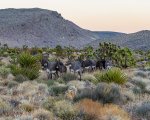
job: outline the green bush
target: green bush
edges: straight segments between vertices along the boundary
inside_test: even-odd
[[[74,98],[75,103],[76,102],[86,98],[90,99],[94,99],[92,100],[96,99],[95,93],[95,89],[92,89],[86,88],[78,92],[76,96]]]
[[[25,76],[29,79],[32,80],[38,78],[39,74],[40,67],[41,67],[38,58],[39,60],[38,56],[33,56],[26,52],[22,53],[21,53],[18,58],[17,60],[18,64],[19,65],[11,65],[10,67],[13,74],[16,75],[21,74]]]
[[[1,66],[0,69],[0,76],[3,76],[1,77],[6,78],[9,73],[10,73],[10,69],[4,66]]]
[[[46,83],[49,87],[50,86],[54,85],[55,81],[56,80],[50,80],[46,81]]]
[[[15,77],[15,81],[19,82],[20,83],[24,82],[24,81],[28,80],[27,77],[24,76],[20,74],[19,74]]]
[[[38,63],[38,58],[35,56],[30,55],[30,53],[26,52],[24,52],[20,54],[18,58],[18,62],[21,67],[26,68],[36,68],[40,67]]]
[[[21,72],[22,74],[22,75],[26,76],[29,80],[33,80],[37,78],[38,78],[39,74],[39,70],[32,68],[22,68]]]
[[[103,82],[109,83],[124,84],[127,80],[127,76],[118,68],[112,68],[112,69],[105,71],[107,72],[101,73],[96,73],[95,76],[98,81]]]
[[[90,74],[83,74],[82,79],[84,81],[88,81],[93,83],[96,84],[99,82],[95,77],[96,76],[94,76]]]
[[[67,73],[63,75],[62,74],[62,79],[66,82],[68,82],[72,80],[75,80],[79,77],[76,75],[71,73]]]
[[[55,95],[57,96],[61,94],[65,94],[66,90],[67,92],[68,86],[53,86],[49,88],[49,92],[50,94]]]

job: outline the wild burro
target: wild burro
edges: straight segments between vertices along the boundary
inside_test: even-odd
[[[90,72],[96,69],[96,61],[94,60],[88,59],[84,61],[81,61],[81,63],[83,70],[84,71],[88,70]]]
[[[102,60],[100,61],[101,60],[98,61],[90,59],[83,60],[79,59],[71,61],[66,62],[65,66],[64,63],[59,60],[51,61],[48,60],[48,56],[50,55],[44,53],[43,56],[41,63],[41,64],[43,68],[43,70],[46,70],[48,74],[48,79],[52,79],[54,75],[54,77],[59,77],[62,74],[68,72],[73,72],[71,73],[78,74],[79,76],[80,81],[81,79],[81,77],[83,73],[87,71],[87,72],[91,72],[97,69],[105,69],[109,68],[106,66],[108,66],[107,61]],[[67,70],[68,67],[68,71]],[[60,72],[60,75],[59,74]]]
[[[66,67],[60,60],[50,61],[48,59],[49,55],[45,53],[43,53],[41,63],[43,70],[46,70],[48,74],[48,79],[52,79],[54,77],[52,76],[59,77],[59,73],[62,74],[62,73],[66,73],[67,72],[67,68]]]
[[[71,73],[72,71],[75,75],[76,72],[79,76],[81,81],[81,76],[83,72],[82,64],[81,61],[77,60],[73,61],[70,61],[66,63],[66,66],[68,66]]]
[[[67,68],[66,67],[63,63],[58,60],[57,60],[53,62],[50,62],[49,60],[48,65],[46,70],[48,74],[48,79],[52,79],[54,74],[55,77],[59,77],[59,73],[62,74],[62,73],[66,73],[67,72]]]

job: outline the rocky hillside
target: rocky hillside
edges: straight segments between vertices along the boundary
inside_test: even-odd
[[[104,31],[98,32],[86,30],[81,28],[72,22],[64,19],[60,14],[54,11],[46,10],[44,9],[35,8],[31,9],[6,9],[0,10],[0,43],[4,44],[6,43],[11,47],[22,47],[23,45],[27,45],[30,47],[36,46],[41,47],[55,47],[56,45],[67,46],[73,46],[77,48],[80,48],[89,45],[96,47],[98,46],[99,42],[111,42],[116,44],[134,49],[137,49],[148,50],[150,46],[150,31],[147,30],[138,32],[136,33],[128,34],[116,32],[112,32]]]
[[[101,35],[100,39],[93,41],[95,42],[88,43],[91,45],[95,47],[97,47],[100,41],[101,42],[111,42],[119,45],[124,47],[128,47],[132,49],[136,49],[147,50],[150,48],[150,31],[148,30],[142,30],[144,31],[140,31],[135,33],[128,34],[118,33],[115,34],[114,32],[107,32],[107,35],[106,32],[104,37],[104,33],[103,36]],[[102,34],[103,32],[101,33],[100,31],[99,34]]]
[[[45,47],[47,46],[54,47],[57,45],[67,46],[71,45],[77,47],[81,47],[86,44],[95,40],[98,38],[96,34],[90,31],[82,29],[73,23],[69,21],[64,19],[60,14],[54,11],[46,10],[44,9],[34,8],[32,9],[6,9],[0,10],[0,41],[2,44],[6,43],[11,47],[21,47],[26,44],[30,47],[36,46],[41,47]]]

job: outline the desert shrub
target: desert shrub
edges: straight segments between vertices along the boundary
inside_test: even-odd
[[[144,78],[148,77],[148,75],[146,71],[139,70],[141,71],[136,71],[134,74],[135,76]]]
[[[122,102],[122,96],[121,91],[119,87],[120,86],[118,86],[114,84],[110,84],[110,85],[105,83],[102,83],[98,84],[98,85],[95,91],[96,97],[96,98],[104,103],[116,103],[116,104],[120,102]]]
[[[62,79],[66,82],[68,82],[72,80],[75,80],[79,77],[75,74],[69,73],[65,73],[67,74],[62,75]]]
[[[130,120],[130,119],[127,113],[116,105],[110,104],[103,105],[98,102],[87,99],[83,99],[85,100],[82,100],[78,103],[76,104],[77,108],[77,109],[80,113],[81,118],[84,120],[110,120],[111,115],[112,116],[116,116],[120,117],[120,120]]]
[[[82,77],[83,82],[84,81],[88,81],[93,83],[96,84],[98,83],[98,81],[95,77],[95,76],[88,74],[84,74]]]
[[[114,82],[115,83],[120,84],[124,84],[127,80],[127,76],[118,68],[113,68],[111,69],[110,69],[103,73],[99,73],[95,74],[95,76],[98,81],[110,83]]]
[[[1,77],[6,78],[9,73],[10,73],[10,69],[4,66],[1,66],[0,69],[0,76],[3,76]]]
[[[39,70],[32,68],[22,68],[18,66],[14,65],[11,65],[11,70],[12,74],[16,76],[21,74],[21,75],[25,76],[29,79],[31,80],[36,79],[39,75]]]
[[[45,83],[49,86],[50,86],[54,85],[55,81],[56,80],[49,80]]]
[[[21,74],[21,67],[20,67],[16,65],[13,64],[9,66],[11,69],[11,73],[16,76],[16,75]]]
[[[34,110],[34,106],[28,103],[22,103],[20,106],[21,109],[26,112],[32,112]]]
[[[9,112],[11,109],[10,105],[0,98],[0,115],[3,115]]]
[[[21,67],[26,68],[38,68],[39,70],[40,66],[38,60],[39,59],[35,56],[30,55],[30,53],[26,52],[24,52],[20,54],[18,58],[18,62]]]
[[[38,84],[38,92],[48,94],[48,86],[45,84],[42,83]]]
[[[39,74],[39,70],[32,68],[33,69],[27,68],[22,68],[22,69],[21,71],[22,75],[26,76],[29,80],[33,80],[37,78],[38,78]]]
[[[136,94],[141,94],[142,92],[142,91],[139,87],[135,86],[133,89],[133,93]]]
[[[66,90],[67,92],[68,86],[51,86],[53,87],[49,87],[49,92],[50,94],[58,96],[60,94],[65,94]]]
[[[14,80],[17,82],[21,83],[27,80],[28,80],[27,77],[24,76],[20,74],[16,75],[16,76]]]
[[[147,81],[150,81],[148,79],[144,79],[139,77],[134,77],[131,82],[136,85],[133,90],[135,93],[145,93],[146,91]]]
[[[83,89],[83,90],[78,92],[76,96],[74,98],[75,103],[76,102],[86,98],[95,100],[96,98],[95,94],[95,90],[93,89],[85,88],[87,89]]]
[[[95,89],[85,89],[83,90],[75,96],[74,101],[78,101],[82,99],[89,98],[87,99],[97,100],[105,104],[108,103],[116,103],[114,104],[122,103],[126,102],[123,94],[122,94],[120,89],[118,85],[114,84],[100,83],[99,83]]]
[[[21,53],[18,58],[17,61],[19,65],[11,65],[10,67],[13,74],[16,75],[21,74],[27,77],[28,77],[28,79],[32,80],[38,78],[39,74],[39,70],[41,66],[40,65],[38,58],[35,56],[33,56],[26,52],[22,53]]]
[[[0,62],[0,66],[3,66],[4,64],[1,60]]]
[[[42,109],[37,109],[39,110],[35,110],[33,113],[33,118],[39,120],[54,120],[53,113],[52,113],[49,111]]]
[[[52,111],[53,107],[54,109],[55,102],[58,101],[54,98],[53,97],[49,97],[43,104],[43,106],[42,104],[43,108],[45,108],[47,110]]]
[[[19,84],[15,81],[9,81],[8,84],[8,88],[12,88],[18,85]]]
[[[54,106],[53,111],[56,115],[57,116],[61,118],[63,120],[71,120],[75,119],[76,115],[76,113],[77,113],[75,108],[70,102],[63,100],[61,101],[56,102]]]
[[[146,102],[148,103],[144,102],[143,104],[138,107],[137,108],[136,112],[138,116],[141,116],[139,117],[144,118],[148,120],[150,117],[150,102]]]
[[[21,116],[16,118],[16,120],[33,120],[33,116],[31,115],[24,115],[24,114]],[[10,119],[9,118],[9,120],[10,120]]]
[[[62,78],[58,78],[57,81],[57,82],[61,84],[65,84],[65,82]]]

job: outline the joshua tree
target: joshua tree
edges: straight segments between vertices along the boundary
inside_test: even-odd
[[[63,54],[63,48],[59,45],[58,44],[55,48],[56,55],[58,56],[62,56]]]

